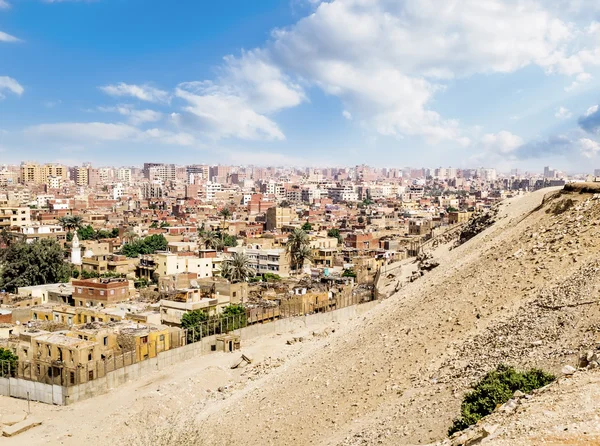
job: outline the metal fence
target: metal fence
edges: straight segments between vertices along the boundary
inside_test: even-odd
[[[250,325],[269,323],[278,319],[290,318],[324,312],[328,312],[373,300],[373,291],[363,289],[363,292],[314,302],[295,300],[280,303],[275,306],[247,308],[245,313],[226,317],[215,317],[190,328],[170,332],[168,339],[158,337],[154,340],[149,339],[147,343],[139,345],[135,349],[101,359],[78,364],[69,364],[62,361],[38,360],[0,360],[0,377],[12,377],[68,387],[74,386],[104,377],[108,373],[158,356],[160,352],[176,349],[195,342],[201,342],[204,338],[216,335],[227,334]]]

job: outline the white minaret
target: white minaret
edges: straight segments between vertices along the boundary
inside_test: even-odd
[[[72,240],[71,259],[71,263],[75,265],[80,265],[82,264],[81,257],[81,253],[80,244],[78,238],[77,231],[74,231],[74,235]]]

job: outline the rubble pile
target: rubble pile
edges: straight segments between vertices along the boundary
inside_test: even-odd
[[[423,276],[425,273],[430,271],[439,266],[440,263],[439,260],[435,259],[431,253],[422,252],[418,255],[416,260],[418,264],[418,270],[413,273],[409,278],[409,281],[412,282]]]
[[[460,246],[486,229],[495,223],[497,220],[499,209],[497,206],[493,206],[489,210],[473,215],[462,229],[459,235],[455,246]]]

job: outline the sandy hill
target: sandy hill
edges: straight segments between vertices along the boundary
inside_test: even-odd
[[[342,324],[332,324],[323,336],[312,336],[310,332],[293,334],[306,337],[304,342],[286,345],[289,335],[260,338],[244,343],[243,351],[256,360],[245,370],[230,370],[231,357],[224,353],[198,357],[127,384],[107,394],[67,407],[32,405],[34,414],[43,419],[43,425],[5,442],[9,445],[65,444],[176,444],[168,436],[182,426],[192,426],[201,433],[202,443],[179,438],[177,444],[230,445],[391,445],[435,443],[444,439],[453,419],[458,415],[462,397],[472,383],[501,362],[520,368],[537,367],[559,374],[564,364],[577,365],[580,352],[599,347],[600,309],[598,305],[600,281],[600,200],[591,186],[564,191],[546,189],[501,203],[496,223],[457,248],[438,247],[434,254],[441,264],[384,301],[363,316]],[[524,402],[511,414],[494,414],[488,418],[498,425],[493,442],[504,445],[525,444],[588,444],[600,438],[600,428],[595,401],[600,393],[600,372],[592,370],[558,382]],[[26,402],[0,397],[0,414],[26,409]],[[158,430],[167,441],[151,439]]]
[[[441,439],[458,413],[462,395],[477,378],[500,363],[523,367],[539,367],[559,374],[563,364],[576,364],[580,351],[595,346],[600,328],[600,309],[596,303],[600,278],[598,268],[600,199],[590,193],[551,191],[547,189],[502,203],[496,224],[463,245],[440,255],[441,265],[417,281],[406,286],[359,321],[354,321],[336,332],[320,349],[309,351],[256,386],[236,394],[199,416],[211,444],[253,444],[423,444]]]

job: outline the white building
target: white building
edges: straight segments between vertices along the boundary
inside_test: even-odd
[[[130,168],[118,168],[116,172],[116,176],[117,180],[124,184],[129,185],[131,184],[132,173]]]

